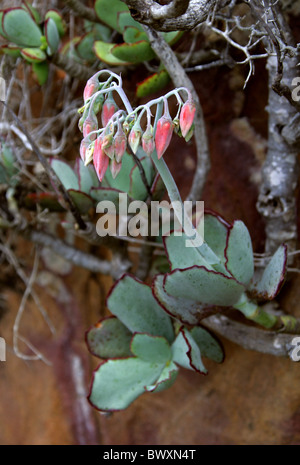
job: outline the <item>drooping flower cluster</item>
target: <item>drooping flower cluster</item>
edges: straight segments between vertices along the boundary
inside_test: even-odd
[[[137,153],[140,146],[149,157],[156,151],[158,159],[162,157],[169,145],[174,131],[188,140],[193,130],[193,122],[196,109],[188,90],[183,88],[169,92],[166,96],[151,101],[133,110],[129,107],[127,98],[121,88],[111,83],[111,77],[104,82],[99,82],[100,71],[88,80],[84,90],[84,106],[79,110],[82,114],[79,123],[79,127],[83,134],[80,150],[80,155],[85,164],[93,163],[100,182],[102,181],[109,167],[114,179],[122,168],[122,158],[128,145],[133,154]],[[168,106],[168,98],[174,94],[179,104],[177,116],[172,120]],[[156,106],[157,111],[161,111],[159,103],[163,103],[163,114],[157,118],[153,128],[151,120],[152,116],[150,108]],[[126,111],[118,108],[113,96],[113,91],[117,91],[124,103]],[[179,95],[179,90],[185,90],[188,94],[188,98],[184,103]],[[145,129],[142,129],[141,123],[143,114],[146,114],[147,120]],[[99,120],[103,126],[99,128]]]

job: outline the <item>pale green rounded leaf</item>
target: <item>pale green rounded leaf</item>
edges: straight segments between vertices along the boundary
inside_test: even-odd
[[[2,25],[5,36],[13,43],[27,47],[39,47],[41,44],[41,39],[42,35],[41,31],[39,27],[36,23],[31,16],[29,12],[22,8],[12,8],[5,11],[2,20]]]
[[[164,363],[169,362],[172,356],[171,351],[169,344],[165,338],[157,336],[152,336],[148,334],[144,334],[138,333],[133,336],[131,344],[131,349],[132,353],[142,360],[150,362],[160,363]]]
[[[76,175],[72,169],[68,164],[61,160],[52,158],[50,161],[51,166],[57,176],[67,191],[69,189],[79,190],[79,184],[78,179]]]
[[[271,300],[276,297],[282,286],[284,282],[285,278],[287,262],[287,249],[286,245],[281,245],[277,250],[266,267],[261,277],[252,287],[251,291],[260,299],[267,300]]]
[[[162,372],[160,376],[157,380],[156,383],[148,386],[146,386],[146,390],[150,392],[161,392],[169,388],[173,385],[176,380],[179,370],[175,363],[174,362],[170,362],[170,363],[166,365]]]
[[[206,306],[199,303],[189,299],[178,297],[174,297],[168,294],[164,289],[163,283],[164,281],[164,275],[157,275],[154,279],[152,286],[153,295],[157,300],[160,305],[170,314],[177,319],[183,323],[193,325],[197,324],[199,320],[199,316],[201,312]]]
[[[120,357],[127,357],[131,355],[130,344],[132,338],[132,334],[116,317],[112,317],[103,320],[91,328],[86,335],[86,341],[89,349],[92,354],[104,359]]]
[[[46,60],[47,56],[46,56],[45,52],[38,48],[28,47],[30,48],[24,48],[21,50],[21,54],[24,59],[30,63],[40,63]]]
[[[111,52],[112,48],[117,44],[114,44],[108,43],[98,40],[94,42],[94,51],[98,58],[105,63],[112,66],[116,66],[125,65],[129,63],[127,62],[122,60],[113,55]]]
[[[111,50],[111,52],[116,58],[125,62],[134,63],[139,63],[153,59],[155,57],[155,53],[152,49],[148,41],[142,40],[137,42],[129,44],[125,43],[115,45]]]
[[[100,410],[108,411],[115,410],[121,410],[126,408],[139,396],[145,392],[145,387],[154,383],[159,377],[164,367],[160,364],[146,362],[137,358],[133,357],[132,358],[111,360],[103,363],[94,373],[91,391],[89,396],[89,400],[93,406]]]
[[[59,32],[57,28],[56,23],[50,16],[45,22],[44,28],[45,32],[46,39],[48,44],[48,48],[51,55],[52,54],[56,52],[59,46],[60,41],[60,37]]]
[[[191,335],[197,344],[200,350],[202,356],[213,360],[218,363],[222,362],[224,358],[224,354],[223,349],[219,342],[205,329],[199,326],[194,326],[190,331]]]
[[[173,362],[174,362],[185,368],[197,371],[201,373],[207,373],[206,369],[202,362],[200,349],[187,329],[182,327],[179,332],[172,346]]]
[[[164,286],[164,290],[173,297],[178,297],[193,300],[202,304],[222,306],[231,306],[238,301],[241,295],[244,291],[244,286],[231,277],[228,277],[220,273],[208,270],[203,267],[194,266],[194,267],[183,270],[175,270],[167,275],[166,276]]]
[[[254,265],[252,244],[250,235],[248,230],[243,222],[238,220],[234,222],[229,232],[227,242],[227,246],[225,250],[225,254],[227,258],[226,265],[227,270],[239,281],[247,286],[250,282],[254,273]]]
[[[157,302],[153,296],[150,287],[129,275],[124,275],[115,285],[111,291],[107,299],[107,306],[111,313],[119,318],[131,332],[147,333],[151,335],[164,337],[171,343],[174,337],[173,327],[170,318]]]

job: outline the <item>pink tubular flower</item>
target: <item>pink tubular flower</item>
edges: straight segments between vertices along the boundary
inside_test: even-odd
[[[134,154],[136,154],[141,138],[142,131],[139,123],[137,121],[132,128],[129,134],[128,138],[128,142],[131,149]]]
[[[95,169],[96,172],[100,182],[102,182],[103,179],[107,169],[109,165],[109,158],[105,153],[102,147],[103,140],[99,137],[98,137],[95,142],[93,157],[93,162]]]
[[[158,159],[160,159],[168,147],[170,143],[172,137],[173,131],[173,123],[170,117],[171,116],[166,116],[164,115],[158,120],[157,125],[155,137],[155,144],[157,152]]]
[[[84,96],[84,102],[86,102],[88,98],[90,98],[94,93],[98,91],[99,87],[99,83],[98,78],[94,75],[88,80],[84,89],[83,98]]]
[[[113,179],[115,179],[117,175],[118,175],[120,171],[122,166],[122,162],[120,162],[118,163],[115,159],[110,162],[110,169]]]
[[[102,126],[105,127],[108,123],[110,119],[118,109],[118,107],[115,102],[113,98],[111,93],[110,93],[104,103],[102,109],[101,116]]]
[[[149,156],[152,154],[155,148],[154,138],[153,133],[153,127],[150,125],[148,125],[142,137],[142,147],[146,154]]]
[[[83,162],[85,163],[86,161],[86,157],[88,148],[92,143],[91,139],[88,137],[84,139],[82,139],[80,146],[80,156]]]
[[[96,115],[90,112],[85,120],[83,124],[83,137],[85,138],[90,132],[95,131],[98,129],[98,121]]]
[[[127,141],[126,136],[122,128],[120,123],[116,134],[114,138],[114,153],[115,159],[117,163],[120,163],[123,156],[126,150]]]
[[[194,102],[190,99],[188,99],[184,104],[181,110],[180,115],[180,119],[179,121],[181,133],[182,133],[183,137],[186,137],[193,123],[194,118],[196,109]]]

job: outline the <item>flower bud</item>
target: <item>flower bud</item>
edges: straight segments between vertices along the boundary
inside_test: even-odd
[[[84,163],[86,162],[86,158],[87,152],[88,147],[92,144],[92,140],[88,137],[83,139],[82,140],[80,146],[80,156]]]
[[[98,128],[98,121],[96,116],[91,110],[88,115],[83,124],[83,137],[85,138],[87,135],[93,131],[96,131]],[[95,135],[91,135],[91,138],[95,139],[96,137]]]
[[[122,166],[122,162],[120,162],[118,163],[115,159],[110,162],[110,169],[113,179],[115,179],[117,175],[118,175],[120,171]]]
[[[88,80],[84,89],[83,98],[84,96],[84,103],[89,98],[96,92],[98,91],[99,87],[99,82],[98,78],[94,75]]]
[[[170,143],[172,137],[173,131],[173,123],[170,117],[167,117],[164,115],[158,120],[157,125],[155,137],[155,144],[157,152],[158,159],[161,158],[164,153],[168,147]]]
[[[180,129],[183,136],[184,138],[187,135],[193,123],[194,118],[196,109],[194,102],[190,99],[188,99],[184,104],[181,110],[180,115]]]
[[[126,136],[120,124],[119,125],[119,126],[116,134],[114,138],[114,155],[117,163],[120,163],[123,156],[126,150],[127,142]]]
[[[113,98],[112,93],[109,93],[109,94],[103,105],[102,110],[101,116],[102,126],[105,127],[108,123],[110,119],[118,109],[118,107],[115,102]]]
[[[134,154],[136,154],[141,138],[142,131],[139,123],[137,121],[132,128],[129,134],[128,138],[128,142],[131,149]]]
[[[97,176],[98,176],[100,182],[102,182],[104,176],[108,167],[109,163],[109,159],[102,148],[102,145],[103,141],[101,137],[98,137],[95,142],[93,157],[93,162]]]
[[[150,156],[153,152],[155,148],[154,138],[153,133],[153,127],[149,124],[146,129],[142,137],[142,145],[143,149],[148,156]]]

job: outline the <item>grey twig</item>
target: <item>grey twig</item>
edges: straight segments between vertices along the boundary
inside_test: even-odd
[[[151,46],[162,62],[170,76],[175,86],[179,87],[183,86],[189,89],[191,93],[196,106],[195,123],[194,133],[197,152],[197,165],[195,174],[191,189],[186,200],[200,200],[207,174],[210,168],[210,162],[209,151],[203,113],[197,92],[196,92],[192,82],[179,62],[174,52],[159,33],[150,27],[144,25],[144,28],[149,38]]]
[[[130,268],[131,264],[128,260],[121,260],[120,255],[116,254],[111,261],[106,260],[102,260],[94,256],[69,245],[62,240],[45,232],[28,229],[25,233],[29,240],[42,246],[50,248],[56,253],[74,265],[82,267],[95,273],[100,273],[106,275],[110,275],[116,279]]]
[[[67,56],[57,52],[51,56],[51,62],[57,66],[65,71],[71,77],[80,79],[82,81],[86,81],[95,73],[95,69],[89,68],[81,64],[76,62]]]
[[[292,342],[295,337],[295,334],[290,334],[264,330],[237,322],[223,315],[214,315],[203,320],[203,324],[225,338],[237,344],[247,350],[253,350],[262,353],[278,356],[289,356],[291,348],[293,347]]]

